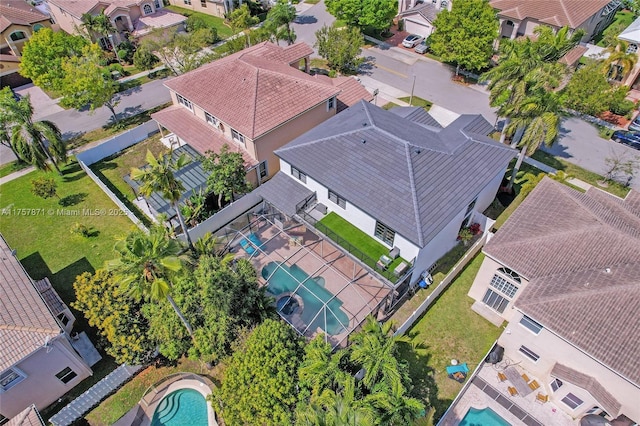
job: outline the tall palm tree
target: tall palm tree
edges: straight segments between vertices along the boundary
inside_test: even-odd
[[[347,372],[343,371],[340,367],[346,359],[348,355],[347,351],[339,351],[332,353],[331,345],[327,343],[323,340],[323,336],[318,336],[305,347],[305,357],[298,371],[299,381],[310,386],[311,398],[312,401],[316,400],[322,393],[326,389],[336,390],[346,382],[350,376]]]
[[[636,53],[627,53],[628,44],[622,40],[618,40],[617,44],[609,46],[606,50],[609,54],[608,58],[605,60],[603,69],[605,73],[610,74],[613,79],[619,74],[624,78],[634,67],[638,61],[638,57]]]
[[[113,34],[116,30],[108,17],[103,12],[95,16],[89,13],[83,14],[81,18],[83,24],[80,24],[92,41],[97,41],[94,36],[95,34],[108,39],[109,35]]]
[[[383,382],[388,384],[391,389],[401,388],[403,378],[396,355],[398,342],[409,340],[404,336],[394,336],[392,330],[392,323],[390,322],[380,325],[373,316],[369,315],[366,319],[361,331],[354,334],[352,338],[351,360],[361,365],[364,370],[363,384],[370,390],[378,383]]]
[[[179,256],[182,248],[177,240],[169,238],[165,229],[155,225],[150,231],[148,235],[138,230],[131,232],[123,239],[117,242],[114,248],[119,257],[107,262],[107,269],[113,272],[115,277],[130,294],[137,299],[148,298],[158,301],[167,299],[191,336],[193,336],[193,329],[171,296],[171,286],[168,274],[180,271],[189,260],[185,255]]]
[[[176,212],[179,222],[186,237],[189,248],[193,251],[194,247],[184,220],[179,207],[179,201],[185,189],[182,183],[175,178],[174,172],[187,165],[189,161],[184,154],[174,160],[172,155],[172,151],[157,158],[148,150],[146,155],[147,167],[143,169],[136,168],[132,168],[131,173],[131,178],[142,183],[138,191],[144,196],[149,198],[153,193],[158,192],[169,202]]]
[[[14,155],[18,160],[19,162],[23,162],[11,143],[11,128],[12,124],[9,113],[2,107],[0,110],[2,112],[0,115],[0,144],[11,149]],[[0,100],[0,104],[4,104],[6,102],[11,102],[11,98],[13,98],[13,94],[8,86],[7,86],[0,91],[0,97],[3,100]]]
[[[290,25],[294,20],[296,16],[296,9],[288,0],[278,0],[278,2],[270,9],[265,23],[275,38],[277,43],[281,39],[286,40],[289,45],[293,44],[296,38],[295,34]]]
[[[335,426],[373,426],[376,422],[374,409],[367,403],[364,400],[356,398],[356,390],[355,379],[349,376],[340,392],[329,389],[325,389],[315,403],[310,404],[307,410],[299,416],[300,424]]]
[[[13,96],[0,96],[0,109],[8,126],[10,126],[10,138],[12,149],[20,159],[32,165],[41,170],[50,170],[51,163],[60,175],[61,173],[58,163],[67,161],[67,151],[60,131],[55,124],[47,120],[33,121],[33,108],[31,104],[29,94],[19,100],[14,99]]]

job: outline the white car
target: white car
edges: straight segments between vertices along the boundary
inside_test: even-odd
[[[425,38],[421,36],[416,34],[410,34],[403,40],[402,44],[403,46],[408,48],[412,48],[421,42],[421,41]]]

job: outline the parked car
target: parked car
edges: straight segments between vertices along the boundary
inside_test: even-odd
[[[430,45],[429,39],[427,38],[423,40],[422,40],[414,49],[416,53],[422,54],[426,53],[429,49]]]
[[[640,131],[640,115],[638,115],[632,122],[629,126],[629,130],[636,131]]]
[[[636,149],[640,150],[640,132],[628,131],[617,131],[613,133],[612,138],[615,142],[621,143]]]
[[[410,34],[403,40],[402,44],[403,46],[408,48],[412,48],[421,42],[421,41],[425,38],[421,36],[416,34]]]

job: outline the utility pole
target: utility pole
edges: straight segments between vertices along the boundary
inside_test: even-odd
[[[409,106],[412,106],[412,101],[414,94],[415,83],[416,79],[416,75],[414,73],[413,78],[413,80],[411,92]]]

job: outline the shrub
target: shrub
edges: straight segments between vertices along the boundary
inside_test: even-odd
[[[459,231],[458,240],[462,241],[465,245],[472,239],[474,235],[470,229],[468,228],[463,228]]]
[[[204,28],[208,28],[208,26],[206,22],[202,17],[196,15],[192,15],[187,18],[186,23],[186,28],[187,32],[191,32]]]
[[[635,102],[625,99],[614,99],[610,106],[610,111],[615,114],[625,116],[632,112],[635,106]]]
[[[140,47],[133,56],[133,63],[136,68],[143,70],[148,70],[153,69],[155,65],[159,62],[159,59],[151,52],[146,48]]]
[[[122,65],[118,63],[114,63],[109,65],[108,68],[110,72],[115,71],[119,72],[122,75],[126,74],[125,73],[125,71]]]
[[[131,64],[135,50],[135,46],[129,41],[124,41],[117,46],[118,56],[121,60]]]
[[[44,199],[50,198],[56,196],[57,198],[57,184],[55,179],[51,178],[43,177],[31,180],[31,192],[35,195]]]
[[[79,235],[86,238],[90,236],[90,230],[86,225],[79,223],[76,222],[72,227],[71,229],[71,233],[74,234]]]

